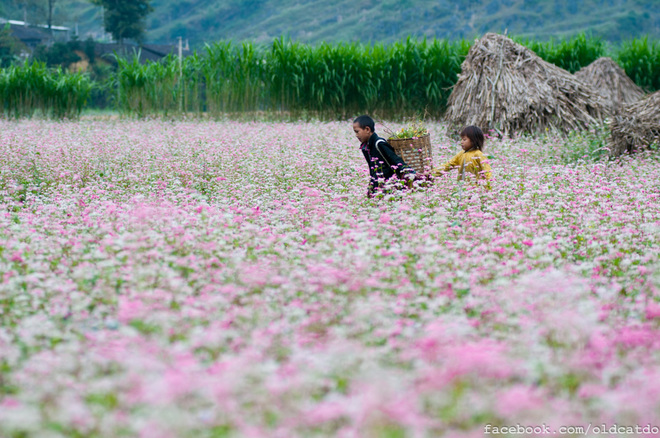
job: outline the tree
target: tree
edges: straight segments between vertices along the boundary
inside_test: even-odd
[[[50,46],[40,45],[36,47],[32,55],[33,59],[46,63],[46,65],[50,67],[58,66],[68,67],[72,64],[81,60],[76,51],[81,49],[81,45],[79,41],[74,40],[65,43],[63,42],[55,42]]]
[[[5,24],[4,26],[0,26],[0,67],[4,68],[8,66],[18,58],[21,52],[25,48],[22,43],[13,37],[9,24]]]
[[[145,21],[146,17],[153,9],[150,4],[152,0],[89,0],[94,4],[104,7],[104,26],[106,31],[112,34],[113,38],[118,42],[123,44],[124,39],[133,39],[140,42],[145,32]]]

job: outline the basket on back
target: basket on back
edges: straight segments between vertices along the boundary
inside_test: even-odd
[[[427,173],[432,167],[432,152],[430,138],[430,134],[413,138],[391,138],[387,140],[394,150],[396,154],[400,156],[406,164],[412,168],[418,173]]]

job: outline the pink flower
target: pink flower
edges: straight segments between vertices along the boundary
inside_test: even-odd
[[[347,405],[345,401],[342,402],[338,401],[328,401],[321,403],[305,414],[306,421],[311,425],[316,425],[321,424],[341,418],[343,416],[347,415]]]
[[[523,411],[530,411],[542,407],[543,401],[539,395],[537,390],[524,385],[517,385],[503,391],[497,396],[496,407],[498,413],[505,417],[511,417]]]
[[[653,302],[649,302],[646,307],[646,319],[659,319],[660,317],[660,303]]]
[[[21,402],[20,402],[14,398],[10,397],[5,398],[1,403],[0,401],[0,407],[4,409],[8,409],[17,408],[21,406]]]
[[[118,305],[117,320],[123,323],[128,323],[133,320],[141,318],[148,313],[148,308],[147,310],[144,304],[141,300],[132,300],[126,297],[122,296],[118,298]]]

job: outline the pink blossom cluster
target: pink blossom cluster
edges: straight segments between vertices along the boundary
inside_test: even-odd
[[[545,424],[554,427],[592,423],[653,424],[660,409],[660,184],[658,155],[642,154],[617,160],[561,160],[589,142],[588,138],[488,139],[485,151],[495,172],[491,190],[460,184],[452,174],[409,192],[394,191],[380,199],[366,199],[367,169],[348,122],[324,123],[116,121],[82,121],[77,123],[36,121],[0,122],[0,437],[380,437],[483,436],[485,425]],[[445,125],[429,124],[436,163],[455,154],[459,145],[444,138]]]

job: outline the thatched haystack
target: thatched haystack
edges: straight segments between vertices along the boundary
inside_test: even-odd
[[[602,57],[575,73],[576,77],[583,82],[592,86],[603,98],[610,111],[614,113],[620,110],[622,105],[636,102],[644,96],[644,91],[631,80],[617,63],[608,57]]]
[[[543,131],[547,128],[565,133],[586,128],[600,123],[609,112],[594,89],[578,80],[574,75],[542,59],[529,49],[502,35],[488,33],[474,43],[462,65],[462,71],[448,101],[448,108],[444,118],[451,124],[451,131],[466,125],[475,125],[485,129],[495,128],[506,133]]]
[[[660,90],[634,103],[623,106],[619,113],[614,116],[610,126],[611,132],[610,145],[610,155],[617,156],[627,152],[633,152],[637,150],[643,150],[653,144],[660,144]]]

